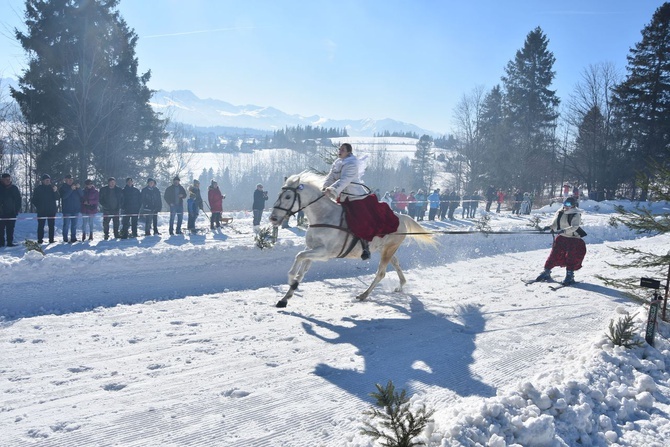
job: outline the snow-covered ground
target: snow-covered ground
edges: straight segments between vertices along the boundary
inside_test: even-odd
[[[647,309],[597,280],[595,275],[616,276],[607,263],[626,261],[609,247],[633,245],[649,251],[667,252],[670,236],[638,237],[624,228],[608,226],[612,204],[583,202],[588,253],[576,286],[552,291],[547,284],[524,285],[519,279],[536,277],[553,241],[550,235],[437,235],[436,249],[407,243],[398,254],[409,281],[403,293],[393,293],[398,278],[391,271],[365,303],[353,298],[370,283],[379,255],[369,261],[339,260],[315,264],[285,310],[273,306],[287,289],[286,274],[296,253],[303,247],[303,229],[280,229],[278,244],[264,251],[255,247],[250,215],[241,211],[221,232],[167,237],[166,216],[161,216],[162,235],[119,241],[102,241],[99,228],[93,242],[48,245],[45,256],[17,247],[0,250],[0,446],[374,446],[373,440],[358,433],[377,383],[392,382],[412,395],[412,406],[424,405],[437,411],[423,438],[431,446],[574,446],[578,445],[667,446],[670,442],[670,350],[668,326],[661,324],[655,345],[628,350],[612,346],[605,336],[609,322],[628,312],[636,315],[638,333],[643,337]],[[528,230],[527,216],[492,215],[492,230]],[[474,221],[460,220],[453,222],[426,222],[425,227],[440,231],[474,229]],[[34,238],[34,220],[18,222],[17,239]],[[535,212],[548,224],[552,211],[546,208]],[[565,271],[555,270],[554,277],[561,279]]]

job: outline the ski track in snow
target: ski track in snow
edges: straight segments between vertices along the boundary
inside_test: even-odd
[[[140,446],[365,446],[359,435],[363,411],[369,407],[374,384],[393,380],[396,386],[421,395],[427,406],[440,410],[504,393],[542,372],[557,367],[579,344],[601,332],[621,305],[634,311],[638,307],[588,273],[605,271],[612,254],[604,240],[633,236],[604,226],[592,230],[585,268],[578,279],[584,283],[552,292],[546,284],[523,285],[518,278],[536,275],[548,253],[551,236],[440,236],[438,249],[402,246],[399,257],[409,281],[403,294],[393,293],[398,278],[391,270],[366,303],[353,298],[370,283],[377,261],[336,260],[315,264],[285,310],[272,307],[286,290],[286,274],[295,254],[302,248],[301,230],[280,230],[280,243],[269,251],[254,248],[249,223],[222,232],[179,238],[144,238],[119,242],[99,241],[86,251],[83,244],[48,246],[46,258],[23,254],[22,248],[3,254],[0,311],[9,318],[0,321],[0,422],[3,446],[82,446],[105,445]],[[670,238],[661,235],[646,244],[667,243]],[[433,229],[449,228],[451,224],[425,223]]]

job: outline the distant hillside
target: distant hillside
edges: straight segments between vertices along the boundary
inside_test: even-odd
[[[186,90],[173,91],[169,92],[161,90],[155,93],[152,99],[152,105],[156,111],[162,112],[169,116],[176,121],[200,127],[211,127],[215,126],[248,128],[272,131],[285,128],[287,126],[307,125],[331,128],[346,128],[349,136],[372,136],[385,131],[394,132],[413,132],[419,135],[428,134],[436,137],[436,133],[411,124],[390,119],[376,120],[370,119],[348,120],[332,120],[315,115],[311,116],[289,115],[275,108],[252,105],[237,106],[224,101],[213,99],[201,99],[190,91]]]

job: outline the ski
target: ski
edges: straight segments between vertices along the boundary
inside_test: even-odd
[[[535,284],[533,283],[540,282],[540,281],[535,280],[531,280],[521,279],[522,282],[526,285]]]
[[[565,287],[570,287],[578,283],[576,282],[572,282],[574,283],[568,284],[559,283],[558,285],[554,286],[550,286],[550,288],[552,291],[556,291]]]
[[[553,283],[556,281],[551,280],[549,281],[533,279],[531,280],[521,279],[522,282],[526,285],[528,285],[536,283]]]

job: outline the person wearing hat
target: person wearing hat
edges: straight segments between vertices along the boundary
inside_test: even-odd
[[[187,201],[188,213],[188,219],[187,226],[188,230],[192,231],[196,231],[195,223],[199,214],[199,210],[203,210],[203,201],[201,195],[200,188],[200,184],[199,180],[195,179],[188,189],[188,197]]]
[[[168,186],[164,194],[164,198],[170,208],[169,233],[171,235],[175,234],[173,230],[176,216],[176,234],[182,234],[181,227],[183,219],[183,199],[186,198],[186,190],[180,184],[180,177],[174,177],[172,185]]]
[[[86,230],[88,225],[88,240],[93,240],[93,220],[98,211],[99,199],[99,192],[96,188],[93,181],[88,178],[85,182],[85,186],[82,192],[81,210],[82,216],[82,241],[86,240]]]
[[[151,235],[150,229],[153,223],[154,235],[160,235],[157,228],[158,214],[162,208],[162,200],[160,192],[156,186],[156,182],[152,177],[147,180],[147,186],[144,187],[141,192],[142,212],[145,218],[145,236]]]
[[[13,241],[16,219],[21,208],[21,195],[17,186],[12,183],[11,175],[8,173],[3,173],[0,180],[0,247],[7,245],[7,247],[14,247],[15,245]]]
[[[258,183],[254,192],[253,197],[252,209],[253,213],[253,225],[254,229],[258,229],[261,221],[263,210],[265,207],[265,203],[268,199],[268,193],[263,190],[263,184]]]
[[[212,180],[210,185],[208,189],[208,201],[211,213],[210,222],[210,228],[214,230],[214,227],[220,228],[221,226],[222,203],[226,196],[221,192],[217,183],[215,180]]]
[[[31,204],[35,207],[37,214],[37,237],[40,244],[44,242],[44,225],[47,224],[48,228],[48,233],[49,243],[53,243],[55,235],[55,218],[58,208],[58,203],[59,195],[57,186],[51,184],[51,177],[47,174],[41,175],[41,184],[35,188],[31,197]]]
[[[105,240],[109,239],[109,233],[110,219],[113,223],[113,230],[114,238],[122,238],[119,230],[120,224],[120,212],[123,207],[123,192],[121,188],[116,185],[116,181],[114,177],[110,177],[108,180],[108,185],[100,188],[99,199],[103,214],[103,224],[104,238]]]
[[[572,197],[568,197],[564,202],[563,207],[557,211],[551,224],[543,228],[543,231],[550,230],[557,235],[552,246],[551,252],[544,265],[544,270],[536,279],[536,281],[551,281],[551,269],[555,267],[566,267],[566,276],[562,283],[564,285],[569,285],[574,283],[574,272],[580,269],[586,253],[586,247],[582,238],[587,234],[580,228],[581,220],[581,214],[576,200]]]
[[[72,243],[77,241],[76,234],[78,215],[81,209],[82,192],[79,184],[74,182],[72,175],[68,174],[64,176],[63,183],[59,189],[59,193],[61,200],[61,209],[63,217],[63,222],[62,231],[63,241]],[[68,233],[70,233],[70,237],[68,241]]]
[[[126,185],[123,189],[123,213],[121,231],[121,237],[124,238],[132,237],[136,238],[138,235],[138,220],[141,207],[141,193],[139,189],[134,186],[134,180],[130,177],[126,179]],[[132,232],[129,236],[129,226],[131,227]]]

